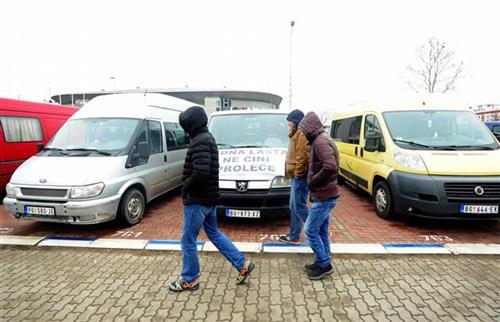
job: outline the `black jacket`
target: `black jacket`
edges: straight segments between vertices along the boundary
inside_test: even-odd
[[[184,204],[201,204],[207,206],[215,206],[218,202],[220,197],[219,190],[219,172],[218,149],[214,138],[208,130],[207,125],[207,116],[203,108],[198,106],[193,106],[180,114],[179,119],[180,125],[189,136],[190,140],[184,164],[182,193]]]

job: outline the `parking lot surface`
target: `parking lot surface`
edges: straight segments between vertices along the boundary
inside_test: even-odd
[[[500,244],[500,221],[489,222],[457,221],[442,221],[415,219],[401,219],[393,221],[387,221],[377,217],[367,194],[357,192],[346,186],[341,186],[341,196],[334,211],[330,225],[331,239],[333,243],[468,243]],[[149,205],[142,221],[135,226],[127,227],[114,222],[87,226],[81,226],[16,220],[9,215],[4,207],[0,207],[0,235],[41,236],[86,237],[95,238],[144,239],[180,240],[182,225],[182,203],[180,192],[176,190],[158,198]],[[234,241],[249,242],[269,242],[276,241],[279,235],[287,233],[289,228],[289,219],[284,217],[255,219],[219,218],[219,227]],[[208,240],[201,231],[199,240]]]
[[[296,254],[259,254],[254,256],[256,267],[247,285],[236,285],[236,272],[220,254],[204,253],[200,255],[201,268],[200,289],[192,292],[176,293],[168,291],[168,283],[175,279],[180,270],[181,258],[179,252],[136,251],[59,248],[29,248],[2,246],[0,252],[2,259],[0,266],[0,320],[6,321],[378,321],[500,321],[500,258],[496,256],[448,256],[444,255],[394,256],[342,256],[333,258],[334,274],[320,281],[308,281],[301,267],[312,259],[312,255]]]

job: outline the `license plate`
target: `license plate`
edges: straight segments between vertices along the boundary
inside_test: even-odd
[[[260,218],[260,211],[258,210],[242,210],[230,209],[226,209],[226,217],[232,217],[251,218]]]
[[[37,215],[50,216],[54,216],[55,214],[55,209],[51,207],[40,207],[28,206],[24,206],[24,214],[27,215]]]
[[[479,214],[498,214],[499,208],[497,205],[461,205],[460,208],[460,213]]]

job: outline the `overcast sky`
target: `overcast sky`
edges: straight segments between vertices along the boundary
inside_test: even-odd
[[[0,96],[42,101],[52,94],[113,89],[113,76],[117,89],[146,88],[177,88],[184,87],[208,89],[226,88],[272,92],[283,97],[282,107],[288,108],[290,20],[294,20],[292,43],[293,106],[307,110],[342,106],[375,95],[399,95],[411,92],[403,81],[407,65],[415,62],[415,49],[432,37],[445,41],[466,64],[466,78],[458,83],[457,95],[471,97],[479,103],[500,103],[500,1],[445,1],[441,0],[395,1],[270,1],[195,1],[191,0],[173,1],[99,1],[1,0],[0,5]]]

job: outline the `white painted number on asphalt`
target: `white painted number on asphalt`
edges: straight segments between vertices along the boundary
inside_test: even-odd
[[[0,234],[3,234],[11,232],[13,229],[14,228],[7,227],[3,228],[5,227],[0,227]]]
[[[443,235],[421,235],[420,237],[424,238],[425,241],[434,241],[438,242],[453,241],[453,239],[447,236]]]
[[[125,231],[117,231],[116,233],[111,236],[111,237],[115,237],[120,236],[118,237],[133,238],[138,238],[143,232]]]

